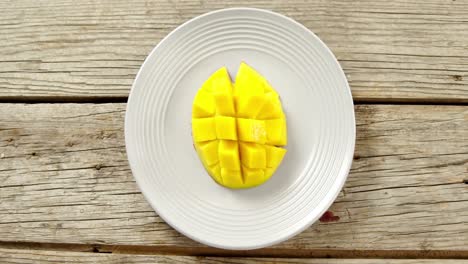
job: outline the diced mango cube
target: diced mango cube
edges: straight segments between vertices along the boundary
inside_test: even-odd
[[[215,118],[217,139],[233,140],[237,140],[237,135],[236,120],[234,117],[220,116],[216,116]]]
[[[212,140],[216,139],[216,133],[215,120],[214,116],[209,118],[196,118],[192,119],[192,135],[195,142],[199,142]]]
[[[224,185],[228,186],[231,188],[243,188],[244,186],[243,180],[242,178],[241,171],[239,170],[230,170],[223,168],[221,168],[221,174],[222,180]]]
[[[266,126],[265,121],[261,120],[249,119],[237,118],[237,126],[238,136],[239,140],[247,142],[251,142],[263,144],[266,142]]]
[[[241,161],[243,165],[249,168],[266,168],[267,162],[267,158],[265,148],[261,145],[250,143],[245,143],[241,142],[240,145],[240,153]]]
[[[277,96],[279,95],[276,92],[266,80],[262,77],[264,80],[264,92],[267,93],[272,93],[276,95]]]
[[[232,84],[229,74],[226,68],[227,67],[222,67],[222,68],[215,72],[215,76],[213,78],[211,83],[212,87],[212,90],[215,94],[216,92],[232,94],[233,91]]]
[[[218,153],[218,147],[219,143],[218,140],[211,140],[213,141],[197,142],[195,145],[196,149],[198,153],[204,160],[206,164],[206,165],[210,166],[219,162]]]
[[[236,76],[235,83],[234,95],[244,96],[245,95],[262,95],[264,92],[264,83],[263,79],[260,74],[259,74],[252,68],[248,65],[243,62],[240,65],[238,72]]]
[[[202,85],[200,89],[200,91],[203,91],[211,94],[212,92],[212,83],[213,75],[209,77]]]
[[[279,146],[283,146],[287,144],[287,133],[286,122],[285,118],[278,118],[280,119],[265,120],[266,128],[266,130],[267,144]]]
[[[246,118],[255,118],[262,109],[263,108],[266,101],[266,99],[264,95],[245,95],[247,96],[240,97],[237,102],[237,117]]]
[[[269,179],[274,174],[276,170],[276,168],[267,168],[264,170],[265,176],[265,181]]]
[[[216,164],[211,166],[208,166],[208,169],[207,169],[210,175],[216,182],[222,185],[223,183],[222,177],[221,174],[221,168],[219,163]]]
[[[219,150],[218,149],[220,165],[223,168],[230,170],[240,170],[240,163],[239,150],[237,141],[221,140],[220,139]]]
[[[269,168],[274,168],[278,167],[285,155],[287,151],[286,149],[278,147],[268,145],[264,145],[266,153],[266,158],[267,162],[266,166]]]
[[[235,116],[235,112],[234,101],[232,95],[233,92],[231,80],[228,73],[226,68],[224,67],[214,73],[212,77],[210,77],[211,87],[210,91],[211,91],[214,97],[216,112],[219,115],[231,116]]]
[[[199,90],[196,95],[193,103],[192,110],[192,117],[197,118],[209,117],[214,116],[216,108],[215,107],[215,103],[213,95],[203,90]]]
[[[253,187],[259,185],[265,181],[265,177],[264,170],[260,169],[251,169],[244,166],[242,166],[242,174],[245,186],[246,187]]]
[[[265,102],[263,105],[261,109],[256,117],[259,119],[275,119],[282,118],[283,114],[281,103],[277,94],[275,93],[270,93],[272,92],[265,94]]]
[[[235,115],[235,110],[234,101],[232,95],[226,92],[214,92],[214,97],[216,112],[219,115],[229,116],[234,117]]]
[[[229,75],[227,71],[226,67],[221,67],[221,68],[215,71],[203,84],[201,88],[201,90],[203,90],[210,93],[214,92],[215,88],[219,88],[220,84],[226,84],[227,82],[231,82]]]

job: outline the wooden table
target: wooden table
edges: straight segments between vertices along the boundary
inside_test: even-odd
[[[467,263],[468,249],[468,2],[464,0],[403,0],[383,1],[311,0],[240,1],[228,0],[80,1],[62,0],[50,1],[2,0],[0,4],[0,170],[0,263],[70,262],[129,263],[163,262],[256,263],[267,261],[283,263],[442,263]],[[156,215],[139,191],[128,166],[123,137],[123,120],[128,92],[137,71],[150,50],[169,32],[184,21],[208,11],[233,6],[249,6],[270,9],[292,17],[312,30],[329,45],[339,60],[348,76],[356,106],[357,137],[355,158],[349,178],[340,196],[322,219],[298,236],[274,247],[251,251],[228,251],[211,248],[194,242],[175,231]]]

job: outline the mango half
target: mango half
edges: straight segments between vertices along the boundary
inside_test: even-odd
[[[218,184],[230,188],[248,188],[260,185],[269,179],[274,173],[286,154],[287,134],[286,120],[278,94],[261,75],[245,63],[241,63],[234,84],[233,84],[226,68],[222,67],[210,76],[204,83],[195,96],[192,108],[192,134],[194,145],[202,163],[209,174]]]

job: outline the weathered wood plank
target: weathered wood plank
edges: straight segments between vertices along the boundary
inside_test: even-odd
[[[81,1],[79,5],[73,0],[39,1],[0,1],[2,17],[0,24],[0,99],[4,101],[13,100],[89,100],[100,97],[126,98],[136,73],[147,54],[164,36],[181,23],[202,13],[217,9],[236,6],[260,7],[280,12],[297,20],[312,30],[328,44],[340,61],[349,79],[355,100],[362,101],[397,101],[468,102],[468,50],[465,45],[468,41],[468,4],[464,1],[446,0],[408,1],[404,0],[390,1],[359,1],[352,4],[345,0],[322,1],[284,0],[265,1],[261,0],[226,1],[206,0],[177,0],[133,1],[115,0]]]
[[[0,104],[0,241],[160,246],[179,247],[202,247],[170,228],[155,214],[138,190],[127,164],[123,135],[124,104]],[[330,210],[338,217],[326,217],[295,238],[276,246],[278,250],[302,249],[397,250],[468,250],[468,236],[462,235],[468,231],[468,184],[463,183],[468,171],[468,106],[415,106],[361,105],[356,107],[357,125],[357,138],[356,155],[350,176],[343,191]]]
[[[239,258],[203,257],[178,256],[162,255],[144,255],[122,254],[102,254],[79,252],[55,251],[32,250],[6,249],[0,248],[0,263],[9,264],[49,263],[110,263],[124,263],[128,264],[149,263],[203,263],[210,264],[229,263],[233,264],[240,263],[254,264],[258,263],[267,264],[289,264],[293,263],[316,264],[330,264],[334,263],[359,264],[409,264],[418,263],[437,264],[441,263],[448,264],[457,264],[466,263],[465,260],[429,259],[330,259],[316,258],[316,259],[282,258]]]

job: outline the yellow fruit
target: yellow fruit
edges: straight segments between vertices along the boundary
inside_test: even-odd
[[[237,126],[238,136],[239,140],[247,142],[251,142],[263,144],[265,143],[267,138],[267,134],[266,125],[264,120],[237,118]]]
[[[287,135],[286,122],[285,118],[281,118],[277,119],[267,120],[265,122],[266,128],[266,132],[267,144],[281,146],[285,146],[287,143]]]
[[[217,115],[234,117],[235,115],[235,111],[233,98],[231,94],[224,92],[220,92],[218,93],[214,93],[215,104],[216,108],[216,113],[219,114]]]
[[[210,175],[216,182],[222,185],[223,185],[223,181],[221,175],[221,167],[219,163],[216,164],[211,166],[205,166]]]
[[[238,142],[236,141],[221,140],[219,146],[218,152],[220,164],[221,167],[230,170],[235,170],[239,171],[240,169],[240,162],[239,151]]]
[[[217,138],[216,135],[215,118],[214,117],[210,117],[208,118],[193,118],[192,121],[192,135],[194,139],[195,142],[201,142],[206,141],[213,140]]]
[[[266,80],[257,72],[252,68],[243,62],[240,65],[236,78],[235,83],[236,90],[235,88],[234,94],[239,96],[248,95],[260,95],[264,94]]]
[[[265,174],[264,169],[251,169],[244,166],[242,166],[242,173],[244,184],[251,187],[257,186],[261,184],[265,181]]]
[[[265,94],[266,93],[271,93],[277,96],[275,97],[278,97],[278,94],[276,92],[265,79],[263,79],[264,87]]]
[[[267,180],[274,174],[275,170],[274,168],[267,168],[265,169],[265,173],[264,177],[265,181]]]
[[[256,118],[261,119],[274,119],[283,117],[283,113],[281,103],[278,94],[277,94],[273,92],[270,92],[265,94],[265,101],[261,109],[257,115],[256,114]]]
[[[236,109],[237,109],[237,117],[246,118],[256,118],[259,113],[262,109],[265,103],[267,98],[264,94],[260,95],[250,95],[246,94],[238,98]]]
[[[245,188],[245,185],[243,180],[242,175],[240,170],[229,170],[225,168],[221,168],[221,176],[223,183],[224,186],[232,188]]]
[[[269,179],[274,173],[286,154],[286,149],[282,148],[287,142],[287,129],[285,115],[278,95],[265,78],[245,63],[241,63],[236,78],[236,82],[233,84],[225,67],[220,68],[207,79],[194,98],[192,109],[192,134],[196,150],[204,166],[209,174],[218,184],[231,188],[248,188],[260,185]]]
[[[199,142],[195,145],[197,152],[202,159],[203,160],[204,160],[206,165],[210,166],[215,164],[219,162],[218,150],[219,142],[216,140],[211,140],[213,141]]]
[[[215,118],[216,134],[218,139],[231,140],[236,140],[238,139],[237,134],[236,118],[232,117],[220,116],[216,116]]]
[[[265,145],[266,162],[266,167],[270,168],[274,168],[278,167],[286,153],[286,149],[279,147],[269,145]]]
[[[257,169],[267,168],[267,157],[266,152],[264,146],[257,144],[249,143],[245,143],[241,142],[240,145],[240,153],[241,163],[248,168]]]
[[[216,110],[214,96],[211,94],[202,90],[200,90],[197,94],[194,101],[192,109],[192,116],[193,118],[197,118],[210,117],[214,115]]]
[[[216,113],[217,115],[234,117],[235,113],[234,102],[232,92],[233,92],[232,85],[227,69],[224,67],[213,74],[216,76],[211,79],[211,90],[213,94],[215,103]]]

